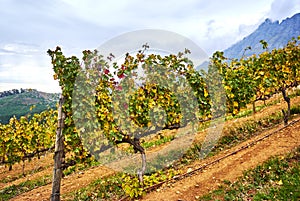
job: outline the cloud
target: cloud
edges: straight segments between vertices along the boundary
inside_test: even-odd
[[[229,0],[219,1],[187,0],[183,1],[165,0],[142,1],[138,0],[109,0],[46,0],[42,1],[28,0],[9,0],[1,1],[0,14],[0,24],[1,28],[0,37],[0,82],[21,80],[24,84],[35,83],[37,88],[47,82],[53,84],[52,69],[49,57],[46,52],[49,48],[53,49],[57,46],[61,46],[66,56],[75,55],[81,59],[83,49],[95,49],[110,39],[124,33],[144,29],[162,29],[180,34],[192,40],[210,55],[217,50],[223,50],[252,32],[267,16],[274,20],[286,18],[299,11],[299,5],[298,0],[285,1],[281,0],[255,0],[251,1]],[[53,88],[57,87],[56,81]]]
[[[0,63],[0,88],[3,89],[8,90],[8,87],[20,85],[16,88],[27,88],[24,86],[31,86],[29,87],[50,92],[54,92],[59,90],[58,83],[52,79],[53,74],[52,70],[51,65],[45,58],[39,56],[33,57],[27,57],[23,55],[17,55],[19,56],[14,55],[13,57],[6,58],[6,63]],[[19,62],[14,62],[10,59],[15,59]]]
[[[53,80],[52,76],[53,74],[51,65],[50,60],[42,49],[39,45],[32,44],[19,42],[14,43],[8,43],[0,46],[0,90],[8,90],[12,87],[17,88],[33,88],[41,90],[54,92],[59,90],[57,82]]]
[[[13,54],[17,54],[30,55],[35,54],[40,52],[37,45],[22,43],[6,43],[8,44],[4,44],[3,47],[0,48],[0,52],[11,55]]]
[[[154,25],[153,23],[157,24],[157,26],[163,22],[168,21],[181,20],[179,19],[186,18],[191,15],[195,9],[198,1],[194,0],[178,1],[175,2],[171,0],[162,1],[158,0],[148,1],[130,0],[120,1],[116,0],[106,1],[100,1],[92,0],[83,2],[79,0],[64,0],[65,4],[66,2],[70,8],[76,11],[76,16],[81,19],[85,19],[86,20],[102,26],[121,26],[125,27],[149,25],[149,24]]]
[[[278,20],[280,21],[288,17],[292,17],[295,13],[299,13],[300,11],[300,5],[299,0],[288,0],[290,1],[282,0],[274,0],[271,5],[271,8],[267,16],[273,20]]]
[[[3,55],[11,55],[15,54],[15,52],[4,49],[1,49],[0,47],[0,56]]]

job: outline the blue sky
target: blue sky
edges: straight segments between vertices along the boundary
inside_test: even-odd
[[[144,29],[162,29],[180,34],[192,40],[209,55],[218,50],[223,50],[251,33],[267,18],[280,21],[295,14],[300,12],[299,0],[208,0],[186,0],[182,1],[174,0],[104,0],[46,0],[42,1],[30,0],[0,0],[0,91],[16,88],[33,88],[47,92],[59,92],[60,89],[57,82],[53,80],[53,73],[50,58],[45,51],[52,49],[60,45],[67,56],[75,55],[81,58],[81,51],[87,49],[95,49],[110,39],[127,32]]]

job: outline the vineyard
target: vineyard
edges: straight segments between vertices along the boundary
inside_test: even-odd
[[[24,161],[32,159],[34,157],[38,157],[45,152],[53,149],[55,140],[55,128],[57,116],[57,112],[51,109],[40,113],[29,116],[22,116],[19,120],[14,117],[10,119],[9,124],[4,125],[0,125],[1,137],[0,141],[1,145],[1,163],[6,164],[11,171],[13,165],[22,162],[24,165]]]
[[[293,39],[283,48],[268,50],[268,44],[264,41],[260,41],[266,51],[259,55],[254,55],[237,60],[224,57],[222,52],[215,52],[211,58],[207,71],[196,71],[192,62],[188,58],[189,50],[164,56],[153,54],[146,54],[149,47],[145,45],[136,55],[127,54],[122,65],[110,62],[115,58],[112,54],[107,58],[96,51],[84,51],[82,62],[76,57],[66,57],[59,46],[54,50],[48,50],[54,70],[54,79],[58,80],[62,90],[60,102],[60,109],[56,111],[50,109],[38,114],[24,116],[20,118],[11,118],[8,124],[0,125],[0,150],[1,164],[13,172],[14,166],[22,165],[22,174],[25,175],[25,161],[30,161],[54,150],[55,165],[54,172],[61,169],[57,176],[67,175],[78,169],[98,165],[103,157],[104,152],[114,150],[114,146],[121,150],[125,158],[136,153],[141,156],[141,161],[134,164],[126,164],[125,168],[129,168],[135,174],[121,173],[100,181],[105,189],[107,185],[109,190],[94,195],[89,199],[116,199],[110,192],[120,192],[118,199],[122,197],[134,198],[144,196],[153,186],[181,175],[184,166],[195,162],[199,156],[204,139],[195,139],[184,152],[178,151],[182,157],[175,157],[176,153],[167,153],[171,158],[157,158],[151,162],[151,152],[157,148],[170,144],[180,138],[184,141],[186,136],[177,136],[175,131],[191,128],[195,132],[205,131],[211,122],[222,120],[228,122],[251,114],[255,115],[260,109],[274,106],[280,93],[286,106],[271,114],[268,120],[260,119],[255,125],[260,123],[260,127],[276,125],[282,122],[288,127],[293,114],[300,114],[299,101],[295,101],[293,106],[291,99],[300,95],[297,90],[300,80],[300,35],[297,39]],[[232,135],[221,137],[212,149],[212,156],[230,145],[231,141],[242,141],[251,138],[256,129],[237,128],[241,133],[234,131]],[[60,195],[59,188],[57,192],[52,192],[52,200],[56,200]],[[140,68],[148,77],[139,78]],[[62,140],[61,147],[57,147],[58,140]],[[113,183],[117,189],[110,189]],[[148,162],[145,158],[149,154]],[[161,167],[161,163],[168,164]],[[60,163],[56,164],[57,159]]]

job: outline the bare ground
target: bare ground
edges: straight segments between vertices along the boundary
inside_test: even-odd
[[[233,181],[237,179],[237,177],[242,176],[243,171],[253,168],[267,160],[272,156],[284,154],[292,150],[300,145],[300,122],[298,122],[278,132],[248,148],[241,151],[236,154],[222,160],[221,161],[206,168],[201,172],[197,173],[190,177],[187,177],[175,183],[171,184],[171,188],[166,186],[161,188],[156,191],[147,194],[142,200],[152,201],[175,200],[173,201],[182,200],[191,201],[196,200],[196,198],[216,188],[225,180]],[[265,131],[259,135],[238,145],[215,156],[200,162],[196,162],[193,164],[188,166],[188,168],[194,169],[204,164],[221,157],[250,143],[254,140],[266,134]],[[272,132],[273,129],[267,132]]]
[[[208,167],[201,172],[199,172],[190,177],[185,178],[170,185],[172,187],[163,186],[156,191],[148,193],[142,200],[181,200],[192,201],[198,196],[202,195],[217,187],[224,180],[234,181],[237,177],[241,176],[243,171],[250,169],[265,161],[272,156],[277,155],[284,154],[290,151],[300,145],[300,123],[298,122],[282,130],[252,146],[236,154]],[[51,175],[53,163],[52,154],[48,154],[40,160],[34,159],[30,162],[27,162],[25,166],[26,177],[17,176],[22,174],[22,164],[18,164],[14,166],[12,171],[8,171],[6,167],[0,167],[0,188],[19,184],[24,181],[31,180],[47,175]],[[61,193],[64,194],[74,191],[86,186],[97,179],[113,174],[113,170],[103,166],[97,166],[84,171],[75,173],[66,177],[62,180]],[[255,115],[238,119],[231,120],[226,122],[223,131],[225,134],[230,127],[234,127],[246,121],[259,118],[270,115],[275,112],[279,111],[287,106],[282,102],[275,105],[265,108]],[[191,170],[225,155],[230,152],[236,150],[241,147],[270,132],[272,132],[283,126],[279,125],[272,129],[263,131],[255,137],[232,148],[224,151],[214,156],[200,161],[196,161],[185,168],[185,171]],[[15,197],[10,200],[49,200],[51,192],[51,184],[47,184]],[[202,140],[205,133],[201,132],[196,135],[195,140]],[[300,98],[293,98],[292,105],[300,105]],[[42,167],[41,171],[33,172],[31,170],[37,170]],[[9,182],[2,182],[6,179],[13,180]]]

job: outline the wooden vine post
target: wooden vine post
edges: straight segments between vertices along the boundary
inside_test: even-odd
[[[54,164],[53,175],[52,188],[51,201],[60,201],[60,190],[62,175],[62,164],[64,159],[63,154],[64,156],[64,137],[63,132],[65,115],[62,109],[62,105],[64,104],[64,96],[61,95],[59,102],[58,113],[58,123],[56,133],[55,149],[54,156]]]
[[[284,122],[285,127],[287,124],[288,126],[288,122],[290,115],[290,107],[291,109],[290,104],[290,99],[287,95],[286,93],[286,89],[283,87],[281,90],[282,94],[284,99],[287,104],[287,111],[286,113],[284,109],[282,109],[283,116]]]
[[[77,75],[81,67],[79,61],[75,56],[67,58],[62,54],[60,47],[56,47],[55,51],[48,50],[47,52],[51,58],[51,61],[53,65],[54,74],[53,76],[54,80],[58,80],[61,87],[62,92],[60,97],[58,109],[58,123],[56,132],[56,136],[54,158],[54,164],[52,186],[51,201],[60,201],[60,188],[61,182],[63,175],[63,171],[67,166],[65,159],[65,153],[76,149],[81,151],[83,153],[81,142],[78,135],[75,130],[75,127],[73,119],[72,107],[72,95],[74,87],[74,83]],[[65,140],[66,136],[70,139],[67,143]],[[84,157],[79,157],[82,162]],[[70,147],[67,151],[66,147]],[[79,160],[75,155],[75,159]],[[73,164],[72,160],[70,163],[68,164]]]

